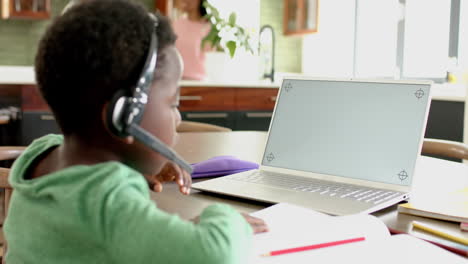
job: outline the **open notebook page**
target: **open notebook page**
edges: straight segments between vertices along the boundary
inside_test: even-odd
[[[320,254],[323,252],[335,252],[337,247],[348,248],[351,244],[337,246],[316,250],[307,251],[279,256],[269,257],[260,257],[260,255],[275,250],[304,246],[353,238],[364,237],[369,242],[391,236],[390,235],[387,228],[380,220],[373,216],[367,215],[356,215],[336,217],[328,215],[308,209],[297,206],[284,203],[280,203],[251,214],[262,219],[267,222],[270,232],[255,235],[253,241],[252,255],[253,263],[280,263],[285,260],[296,262],[309,256]],[[365,242],[355,242],[354,244],[359,244]],[[274,259],[280,262],[270,262]]]

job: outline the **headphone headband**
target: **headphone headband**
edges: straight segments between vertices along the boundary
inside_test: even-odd
[[[123,118],[124,126],[127,127],[133,123],[139,123],[141,119],[146,105],[148,100],[148,95],[150,92],[151,85],[153,81],[156,67],[157,59],[157,45],[156,34],[153,30],[147,58],[141,74],[131,97],[127,99],[128,109],[132,110],[124,114]]]
[[[148,101],[148,95],[150,92],[154,77],[157,61],[157,40],[156,29],[158,25],[158,19],[152,14],[148,14],[154,23],[154,28],[151,37],[150,44],[148,48],[148,54],[144,66],[131,97],[127,97],[123,91],[116,94],[110,109],[111,113],[108,115],[112,124],[112,129],[117,135],[122,136],[132,135],[139,141],[148,147],[164,156],[168,159],[173,161],[190,174],[193,170],[191,166],[180,157],[176,153],[157,138],[143,129],[139,125],[143,115],[145,107]]]
[[[146,60],[141,74],[140,75],[133,91],[131,97],[125,96],[126,92],[121,89],[114,97],[113,109],[111,115],[111,122],[119,134],[124,135],[128,134],[127,131],[128,127],[133,123],[138,124],[142,117],[148,98],[155,71],[157,59],[157,43],[155,29],[151,35],[151,39]]]

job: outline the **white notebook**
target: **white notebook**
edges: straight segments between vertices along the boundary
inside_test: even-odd
[[[288,263],[292,264],[309,263],[447,263],[467,263],[466,259],[422,240],[408,235],[397,235],[391,236],[385,224],[377,218],[371,215],[352,215],[335,217],[290,204],[280,203],[254,213],[251,215],[264,219],[270,228],[270,232],[254,235],[253,244],[250,263]],[[266,253],[277,250],[336,241],[364,236],[364,241],[275,256],[260,256]]]

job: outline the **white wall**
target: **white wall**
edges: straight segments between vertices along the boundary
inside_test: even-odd
[[[409,77],[423,78],[430,77],[445,78],[448,67],[450,12],[451,0],[445,0],[429,1],[425,0],[411,0],[406,2],[405,29],[404,66],[404,76]]]
[[[325,1],[320,1],[319,8],[319,17],[318,32],[310,35],[306,35],[303,40],[303,58],[302,67],[304,75],[324,77],[342,77],[346,76],[351,77],[353,73],[354,34],[354,15],[355,5],[354,1],[346,0],[327,0]]]
[[[303,44],[303,72],[308,75],[328,77],[387,78],[400,78],[400,70],[397,59],[402,54],[403,61],[402,78],[445,78],[449,64],[448,52],[449,48],[450,0],[429,1],[425,0],[406,0],[406,6],[401,5],[398,0],[328,0],[320,1],[318,33],[305,36]],[[404,41],[404,47],[401,54],[397,54],[397,40]],[[405,30],[398,32],[398,23],[399,19],[405,19]],[[466,1],[462,1],[462,6],[467,5]]]
[[[467,70],[468,70],[468,1],[465,0],[460,2],[460,21],[459,26],[460,24],[459,31],[459,45],[458,49],[459,53],[459,65],[463,68]]]
[[[213,5],[218,8],[221,16],[227,18],[231,12],[235,12],[237,15],[237,22],[241,25],[245,27],[255,28],[256,27],[258,28],[259,23],[260,7],[260,0],[234,0],[236,1],[228,0],[209,0]]]
[[[400,6],[398,0],[358,0],[359,7],[357,13],[357,24],[356,47],[355,77],[362,78],[389,77],[395,77],[400,74],[397,65],[397,37],[398,21],[400,17]]]
[[[466,1],[461,1],[460,6],[460,12],[459,45],[458,50],[459,60],[458,62],[460,67],[465,74],[464,79],[465,77],[466,93],[465,104],[464,127],[464,143],[468,144],[468,1],[464,0]],[[468,164],[468,160],[464,162]]]

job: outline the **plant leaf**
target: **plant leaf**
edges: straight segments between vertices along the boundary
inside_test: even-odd
[[[219,44],[220,38],[218,35],[219,32],[214,25],[211,28],[210,32],[203,38],[202,43],[202,48],[203,50],[206,44],[207,43],[211,43],[211,46],[214,47]]]
[[[231,58],[233,58],[237,47],[237,45],[235,41],[228,41],[226,44],[227,49],[228,47],[229,53]]]
[[[236,25],[236,14],[233,12],[232,12],[229,17],[229,25],[233,27],[237,26]]]
[[[236,24],[237,20],[237,16],[235,12],[230,13],[228,20],[221,16],[217,8],[211,3],[213,1],[202,0],[206,9],[210,9],[206,18],[212,26],[210,31],[202,41],[202,48],[208,43],[210,43],[212,48],[219,50],[223,50],[231,56],[231,59],[234,56],[237,48],[241,47],[254,54],[253,48],[250,42],[251,40],[249,32],[240,26]]]

